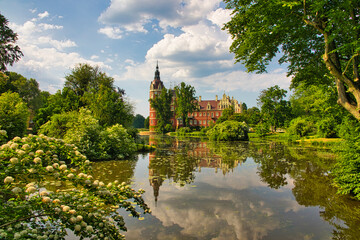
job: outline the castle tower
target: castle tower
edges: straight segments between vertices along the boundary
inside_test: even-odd
[[[157,63],[154,80],[151,82],[150,87],[150,99],[152,99],[154,98],[161,93],[162,88],[164,88],[163,82],[160,79],[160,74],[159,70],[158,63]],[[149,113],[149,131],[155,131],[155,128],[157,124],[156,112],[151,106],[149,101],[150,108]]]

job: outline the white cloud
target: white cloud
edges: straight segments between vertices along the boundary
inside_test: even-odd
[[[63,26],[56,25],[43,23],[40,23],[38,26],[45,30],[50,30],[54,29],[56,30],[63,29]]]
[[[133,0],[113,0],[107,10],[100,15],[99,20],[101,22],[108,25],[115,25],[124,28],[124,30],[132,32],[147,32],[144,25],[156,19],[159,22],[159,26],[163,29],[170,27],[178,28],[179,27],[193,25],[206,18],[207,14],[211,11],[219,7],[220,0],[175,0],[171,1],[165,0],[159,0],[155,3],[151,1],[145,0],[131,1]],[[157,27],[153,25],[153,29]]]
[[[93,55],[89,58],[92,60],[98,59],[100,57],[96,55]]]
[[[18,39],[17,43],[20,47],[24,55],[20,61],[11,68],[11,71],[26,73],[26,77],[30,77],[34,78],[39,82],[41,89],[53,92],[57,89],[62,88],[64,74],[79,63],[88,63],[92,65],[97,65],[104,69],[111,69],[110,66],[102,62],[87,59],[83,57],[78,53],[73,51],[69,51],[70,48],[78,46],[75,42],[69,39],[57,39],[52,36],[53,31],[61,31],[63,26],[44,23],[37,23],[38,19],[32,19],[21,25],[12,23],[10,26],[18,35]],[[43,19],[49,15],[46,11],[38,16]]]
[[[229,53],[229,48],[232,42],[231,38],[225,31],[221,30],[222,26],[230,19],[230,11],[220,8],[213,11],[209,11],[205,14],[206,18],[200,20],[195,24],[181,28],[183,33],[177,36],[173,34],[165,34],[162,39],[152,46],[147,52],[144,63],[133,64],[126,67],[126,72],[117,79],[124,81],[127,80],[135,80],[152,79],[157,60],[159,60],[161,79],[166,83],[170,83],[175,84],[184,81],[204,91],[218,93],[223,91],[230,92],[236,91],[257,92],[276,84],[283,88],[288,88],[290,84],[290,78],[286,77],[286,74],[283,68],[278,68],[265,74],[260,74],[247,73],[243,67],[238,64],[234,64],[233,54]],[[194,4],[202,1],[189,1]]]
[[[41,19],[45,18],[49,16],[49,13],[46,11],[42,13],[37,14],[39,15],[37,16]]]
[[[108,37],[112,39],[121,39],[122,37],[122,35],[123,31],[116,27],[105,27],[100,29],[99,28],[98,32],[104,34]]]
[[[219,8],[215,11],[213,11],[208,14],[208,19],[213,22],[213,23],[218,25],[218,26],[222,28],[224,24],[230,21],[231,19],[231,14],[232,10]]]

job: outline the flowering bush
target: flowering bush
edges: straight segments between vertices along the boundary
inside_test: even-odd
[[[77,149],[74,145],[67,144],[62,140],[47,137],[43,135],[38,136],[30,135],[23,138],[16,137],[0,147],[0,239],[64,239],[67,229],[72,230],[76,236],[94,239],[124,239],[121,230],[126,230],[122,216],[117,212],[117,208],[123,208],[130,212],[134,217],[139,217],[140,213],[131,204],[130,199],[136,203],[144,213],[150,212],[141,196],[143,190],[135,191],[124,183],[120,184],[118,182],[106,183],[96,180],[90,175],[91,163]]]

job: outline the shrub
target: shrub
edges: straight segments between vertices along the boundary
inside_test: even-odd
[[[308,135],[308,134],[312,132],[313,127],[312,123],[304,119],[300,118],[296,118],[291,121],[290,124],[289,129],[288,127],[287,132],[291,135],[299,137],[303,137]]]
[[[337,121],[336,123],[335,119],[327,118],[325,119],[323,119],[316,124],[318,131],[318,135],[322,137],[329,138],[337,137],[336,129],[337,125]]]
[[[61,138],[67,143],[74,144],[78,147],[80,152],[81,152],[91,159],[101,159],[106,158],[107,155],[101,147],[101,133],[102,129],[97,120],[92,116],[90,111],[85,109],[80,109],[80,112],[75,111],[66,113],[56,114],[51,117],[51,120],[42,126],[40,128],[39,132],[46,135],[50,137]]]
[[[28,108],[26,104],[20,97],[18,93],[13,93],[7,92],[0,95],[0,124],[1,128],[7,132],[8,139],[11,139],[17,136],[22,137],[26,131],[29,114]]]
[[[81,153],[85,154],[88,158],[93,160],[118,159],[123,159],[136,151],[135,141],[133,137],[128,134],[125,128],[120,125],[115,125],[104,130],[102,128],[99,124],[98,120],[94,118],[89,110],[82,109],[78,112],[72,112],[53,115],[50,121],[40,127],[40,132],[51,137],[62,138],[65,142],[76,145]],[[136,135],[137,130],[135,129],[131,134]]]
[[[208,130],[207,135],[208,136],[210,140],[223,141],[249,140],[248,139],[248,128],[246,124],[235,121],[228,120],[219,124],[217,124],[212,128]]]
[[[106,129],[101,133],[102,137],[101,136],[101,141],[102,148],[106,154],[106,159],[122,159],[129,156],[134,153],[137,149],[136,144],[131,136],[127,132],[127,131],[122,125],[116,124]]]
[[[342,141],[340,145],[337,149],[339,156],[332,172],[334,179],[335,184],[338,188],[338,193],[345,194],[352,194],[358,200],[360,200],[360,180],[359,176],[360,172],[360,144],[359,146],[360,138],[360,124],[358,120],[352,119],[346,119],[341,126],[339,131],[340,135],[345,141]]]
[[[270,133],[270,126],[269,124],[265,122],[266,123],[259,123],[255,128],[255,132],[259,137],[263,137]]]
[[[185,134],[190,133],[193,131],[189,128],[191,127],[181,127],[183,128],[179,128],[176,132],[177,135],[187,135]]]
[[[126,230],[123,218],[115,209],[119,207],[127,210],[135,217],[141,216],[129,200],[135,202],[145,213],[149,211],[141,196],[143,190],[135,191],[124,183],[120,184],[118,182],[104,183],[98,180],[94,180],[90,174],[91,163],[77,149],[74,145],[67,144],[62,140],[47,137],[43,135],[37,136],[30,135],[23,138],[17,137],[0,147],[0,227],[0,239],[63,239],[69,230],[82,239],[102,239],[106,237],[110,239],[123,239],[121,232]]]

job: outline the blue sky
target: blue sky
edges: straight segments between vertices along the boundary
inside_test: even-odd
[[[234,55],[228,52],[232,37],[220,28],[229,20],[231,11],[224,9],[224,3],[219,0],[110,0],[0,0],[0,11],[10,22],[10,27],[19,35],[18,44],[24,54],[23,58],[7,70],[18,72],[28,78],[35,78],[39,83],[41,89],[53,93],[62,88],[64,83],[64,77],[79,63],[87,63],[99,66],[102,70],[115,79],[115,85],[124,89],[130,102],[134,104],[136,113],[148,116],[149,86],[154,77],[156,62],[159,61],[160,75],[166,87],[171,87],[183,81],[195,87],[197,96],[202,96],[202,99],[215,99],[215,95],[221,96],[224,92],[241,102],[245,102],[248,107],[256,106],[256,100],[260,91],[276,84],[285,89],[290,86],[290,78],[286,77],[286,68],[275,63],[269,64],[268,73],[260,75],[246,72],[242,64],[234,64]]]

